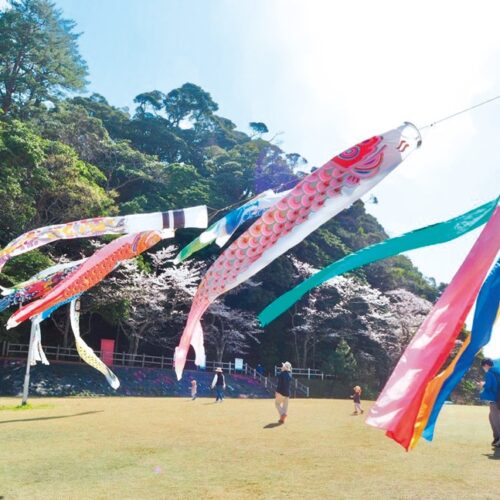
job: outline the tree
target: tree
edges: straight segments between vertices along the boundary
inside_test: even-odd
[[[134,98],[134,102],[138,104],[138,106],[136,109],[136,114],[140,117],[142,117],[151,111],[154,116],[163,108],[163,103],[166,97],[163,93],[157,90],[155,90],[150,92],[146,92],[138,95]]]
[[[94,92],[90,97],[86,97],[78,96],[66,102],[84,107],[91,118],[99,118],[112,139],[121,139],[125,138],[125,131],[129,123],[130,119],[129,113],[126,109],[122,109],[111,106],[103,96]]]
[[[351,381],[357,369],[357,363],[349,345],[345,339],[341,339],[335,350],[330,357],[326,367],[329,371],[334,373],[340,380],[347,381]]]
[[[291,326],[289,332],[293,337],[293,342],[295,362],[296,366],[306,368],[310,366],[316,368],[316,346],[333,335],[328,325],[328,320],[336,314],[328,307],[318,307],[323,302],[327,305],[329,300],[328,293],[332,288],[323,286],[317,288],[306,295],[304,299],[294,305],[288,312],[291,322]],[[309,265],[294,258],[292,260],[295,270],[295,279],[299,282],[304,280],[316,271],[316,270]]]
[[[98,289],[91,292],[95,310],[100,310],[107,321],[115,323],[119,330],[128,340],[130,354],[137,354],[141,342],[172,349],[178,333],[184,322],[188,306],[194,294],[198,278],[199,266],[185,264],[175,267],[168,263],[174,255],[174,246],[169,246],[150,255],[152,267],[149,271],[140,258],[123,262],[113,275],[105,280]]]
[[[254,316],[239,309],[229,307],[222,302],[217,302],[211,306],[206,315],[203,327],[206,335],[205,338],[207,345],[213,348],[217,362],[222,362],[225,353],[230,353],[239,355],[246,354],[250,346],[250,341],[259,342],[257,336],[261,331]]]
[[[25,230],[42,225],[46,225],[109,213],[113,199],[102,187],[105,178],[99,169],[78,159],[74,150],[64,144],[43,139],[28,125],[17,120],[6,122],[0,122],[0,204],[3,210],[0,219],[0,244],[5,244]]]
[[[249,125],[251,129],[254,133],[251,137],[256,137],[254,136],[260,137],[264,134],[269,132],[268,127],[262,122],[250,122]]]
[[[279,147],[265,143],[260,152],[255,169],[255,181],[256,191],[260,192],[271,188],[279,190],[291,189],[299,179],[294,173],[286,156]]]
[[[431,309],[431,303],[428,301],[404,289],[399,289],[385,293],[391,302],[391,309],[394,317],[399,327],[397,331],[402,351],[397,353],[395,357],[398,357],[400,353],[405,349],[427,316]]]
[[[9,113],[14,110],[21,111],[31,105],[40,105],[43,101],[56,99],[68,91],[82,90],[86,83],[87,67],[85,62],[79,54],[77,42],[79,35],[73,32],[75,25],[73,21],[63,18],[60,10],[56,9],[54,4],[46,0],[10,0],[11,8],[0,12],[0,93],[0,105],[4,113]]]
[[[180,88],[175,89],[168,93],[164,100],[164,106],[168,119],[172,126],[178,127],[182,120],[191,119],[194,121],[199,121],[209,116],[214,112],[218,110],[218,105],[212,99],[209,93],[205,91],[200,87],[191,83],[185,83]]]

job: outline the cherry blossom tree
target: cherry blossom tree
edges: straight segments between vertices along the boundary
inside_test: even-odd
[[[288,311],[291,324],[290,332],[293,344],[296,365],[304,367],[316,365],[315,347],[322,342],[322,352],[326,353],[323,363],[325,370],[331,369],[331,360],[335,358],[335,352],[341,342],[347,342],[357,363],[357,374],[362,372],[383,380],[429,312],[432,304],[408,291],[400,289],[384,293],[363,282],[357,277],[348,275],[337,277],[310,292],[301,301]],[[301,281],[316,271],[313,267],[293,258],[297,279]]]
[[[213,349],[216,361],[222,362],[225,353],[243,355],[247,353],[250,347],[250,342],[260,343],[257,336],[263,331],[259,328],[256,317],[248,313],[237,308],[231,308],[222,302],[215,302],[210,308],[204,318],[203,328],[205,333],[205,341],[208,347]]]
[[[155,253],[148,254],[151,260],[151,269],[147,269],[141,258],[123,262],[102,284],[91,293],[94,307],[112,309],[108,315],[128,340],[130,354],[137,354],[141,341],[162,347],[172,348],[186,318],[186,314],[198,282],[200,266],[192,263],[175,266],[171,262],[175,254],[175,246],[170,246]]]

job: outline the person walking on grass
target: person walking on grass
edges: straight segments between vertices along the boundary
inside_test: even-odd
[[[349,398],[353,399],[355,409],[354,410],[353,415],[363,414],[365,412],[364,411],[361,407],[361,396],[362,390],[360,386],[356,386],[353,388],[354,392]]]
[[[222,371],[222,368],[218,367],[215,371],[214,378],[211,385],[212,390],[214,387],[216,391],[216,399],[215,403],[219,402],[222,403],[224,398],[224,391],[226,387],[224,375]]]
[[[278,383],[275,395],[275,405],[280,416],[279,421],[280,424],[284,424],[287,417],[289,397],[290,397],[290,388],[292,377],[291,373],[292,369],[292,365],[288,362],[282,363],[281,372],[278,377]]]
[[[499,407],[500,403],[500,389],[499,385],[500,375],[500,360],[493,361],[491,358],[484,358],[481,362],[481,367],[485,373],[483,382],[481,382],[482,390],[480,394],[480,400],[489,402],[489,420],[493,435],[492,447],[500,448],[500,411]]]
[[[191,394],[192,400],[195,400],[197,397],[197,381],[194,379],[192,379],[191,382]]]

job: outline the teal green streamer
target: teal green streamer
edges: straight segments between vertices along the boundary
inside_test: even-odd
[[[364,248],[341,259],[331,264],[279,297],[266,307],[258,316],[261,325],[265,326],[288,309],[305,294],[312,289],[337,276],[374,262],[411,250],[446,242],[457,238],[486,223],[494,212],[500,198],[491,201],[455,218],[418,229]]]

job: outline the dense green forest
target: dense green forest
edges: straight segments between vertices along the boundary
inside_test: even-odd
[[[228,207],[235,206],[266,189],[289,190],[304,174],[314,168],[299,153],[282,151],[265,123],[251,122],[243,133],[229,118],[220,116],[211,94],[192,82],[175,89],[145,90],[134,98],[135,110],[119,109],[108,102],[114,97],[87,93],[87,66],[79,53],[77,27],[47,0],[15,0],[0,16],[0,247],[30,228],[101,215],[141,213],[207,204],[212,221],[227,213]],[[359,200],[247,283],[224,296],[205,318],[209,358],[230,359],[240,353],[253,364],[261,363],[268,369],[288,358],[296,365],[321,368],[348,379],[352,374],[381,383],[440,290],[432,279],[425,278],[406,256],[397,257],[367,267],[316,290],[289,312],[261,331],[253,318],[264,306],[311,272],[357,249],[388,237],[381,226]],[[219,247],[209,247],[182,266],[182,276],[170,261],[176,251],[199,233],[193,230],[178,230],[175,240],[166,242],[122,269],[84,296],[82,327],[88,344],[98,347],[100,338],[115,338],[121,351],[171,354],[190,306],[190,296],[201,275],[219,253]],[[0,275],[0,285],[9,286],[64,258],[74,260],[91,254],[99,243],[83,240],[63,241],[11,260]],[[71,344],[67,311],[61,310],[42,327],[44,344]],[[9,332],[3,328],[10,313],[6,311],[0,315],[0,339],[27,341],[28,325]],[[156,288],[159,279],[165,287]]]

